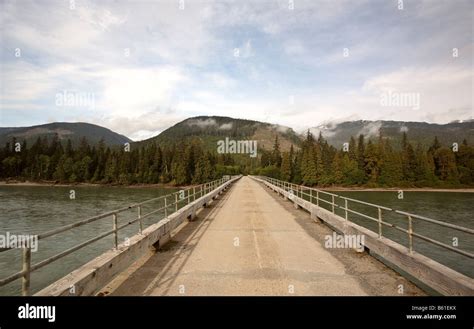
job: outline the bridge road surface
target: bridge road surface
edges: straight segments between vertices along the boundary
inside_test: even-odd
[[[209,206],[198,213],[198,219],[185,225],[162,250],[153,252],[139,260],[102,290],[99,295],[182,295],[186,296],[201,295],[310,295],[315,296],[332,295],[424,295],[421,290],[368,254],[349,249],[325,249],[324,236],[333,233],[328,227],[311,219],[309,213],[294,209],[292,204],[245,175]]]

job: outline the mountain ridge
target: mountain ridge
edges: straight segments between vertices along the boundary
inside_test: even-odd
[[[230,137],[236,139],[250,139],[257,140],[260,148],[271,149],[277,135],[283,151],[288,151],[291,146],[299,148],[307,130],[317,137],[320,132],[330,145],[339,148],[352,137],[356,138],[362,133],[369,139],[378,139],[380,132],[383,137],[391,140],[395,147],[401,143],[403,132],[407,133],[409,142],[419,143],[425,146],[430,145],[436,136],[442,145],[450,145],[454,142],[461,143],[465,138],[469,144],[474,144],[474,120],[458,120],[444,124],[413,121],[378,120],[357,120],[338,122],[329,121],[297,133],[290,127],[267,122],[222,116],[194,116],[181,121],[166,129],[157,135],[140,141],[134,141],[105,127],[84,122],[56,122],[39,125],[18,127],[0,127],[0,145],[10,142],[14,137],[20,142],[26,139],[28,145],[32,145],[38,137],[51,137],[56,133],[63,142],[69,138],[76,145],[82,137],[86,137],[91,144],[97,144],[102,137],[107,146],[122,145],[127,142],[137,145],[145,145],[151,142],[155,142],[159,144],[170,143],[177,139],[189,139],[198,138],[209,147],[215,147],[217,141],[225,137]]]
[[[107,146],[122,145],[127,142],[132,142],[132,140],[125,136],[117,133],[108,128],[97,125],[84,122],[55,122],[40,125],[17,127],[0,127],[0,145],[3,145],[15,138],[20,142],[26,141],[29,146],[33,145],[38,137],[43,138],[43,137],[52,138],[56,133],[62,143],[69,139],[70,139],[73,145],[77,145],[82,137],[87,137],[86,138],[90,144],[97,144],[102,138]]]
[[[409,142],[422,144],[425,147],[431,144],[436,136],[442,145],[450,145],[454,142],[461,143],[465,138],[469,144],[474,144],[474,120],[456,121],[445,124],[429,123],[425,122],[409,121],[380,120],[376,121],[359,120],[354,121],[347,121],[332,124],[328,123],[308,129],[317,136],[320,133],[327,139],[328,143],[336,147],[341,147],[343,143],[348,142],[351,137],[357,138],[361,134],[370,139],[377,139],[380,135],[391,140],[394,146],[400,145],[404,131],[407,134]]]
[[[227,137],[235,139],[246,139],[257,140],[258,144],[260,148],[268,149],[272,148],[276,135],[283,150],[289,150],[291,146],[298,147],[302,141],[292,128],[280,125],[245,119],[239,119],[221,116],[197,116],[185,119],[170,127],[159,134],[148,139],[137,142],[140,146],[154,141],[159,144],[170,143],[177,139],[189,139],[198,138],[209,148],[215,148],[217,141]]]

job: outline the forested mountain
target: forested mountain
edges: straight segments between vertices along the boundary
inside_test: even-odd
[[[83,138],[75,143],[68,139],[64,142],[57,131],[53,136],[38,136],[33,143],[9,139],[0,150],[0,179],[11,179],[70,183],[85,182],[111,184],[163,183],[178,185],[200,183],[229,174],[257,174],[270,176],[310,186],[363,186],[408,187],[412,186],[449,187],[474,186],[474,148],[470,142],[472,135],[472,122],[437,125],[439,129],[430,141],[423,134],[429,127],[422,123],[406,123],[402,126],[398,123],[382,124],[383,129],[360,131],[360,123],[346,123],[349,132],[334,146],[326,139],[322,130],[317,138],[309,130],[301,139],[289,128],[260,122],[222,117],[197,117],[182,121],[156,137],[129,145],[109,146],[103,139],[95,143]],[[247,154],[217,153],[217,141],[227,138],[237,140],[256,140],[258,144],[258,157],[252,158]],[[444,143],[437,135],[444,136]],[[338,131],[334,136],[342,134]]]
[[[376,141],[380,133],[389,140],[394,148],[400,149],[402,140],[403,132],[407,133],[410,142],[414,144],[420,144],[425,147],[429,146],[436,136],[442,145],[451,145],[455,142],[460,144],[465,138],[470,145],[474,144],[474,120],[458,121],[446,124],[435,124],[423,122],[381,121],[370,121],[360,120],[358,121],[350,121],[339,123],[328,122],[310,129],[314,136],[318,136],[320,132],[330,145],[337,147],[341,147],[343,143],[348,142],[351,136],[358,136],[362,133],[368,139]]]
[[[58,122],[46,124],[28,127],[0,127],[0,145],[5,145],[6,142],[11,142],[14,137],[17,141],[21,143],[26,140],[28,147],[32,145],[37,139],[46,137],[50,141],[57,135],[60,141],[65,145],[69,138],[73,146],[77,146],[84,136],[90,144],[97,144],[101,139],[107,146],[122,145],[127,142],[132,142],[129,138],[114,132],[104,127],[92,124],[79,122],[78,123]]]
[[[301,143],[301,138],[289,127],[256,121],[215,116],[201,116],[187,119],[178,123],[162,132],[158,136],[139,142],[140,145],[145,145],[154,142],[160,145],[169,144],[179,140],[184,140],[199,139],[208,150],[215,151],[216,149],[217,141],[227,138],[237,140],[256,140],[259,148],[270,150],[273,146],[273,141],[278,134],[280,142],[282,150],[289,150],[291,146],[298,147]]]

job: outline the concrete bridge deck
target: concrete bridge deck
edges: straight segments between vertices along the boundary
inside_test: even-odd
[[[359,253],[352,249],[325,249],[324,237],[333,233],[327,226],[311,219],[309,214],[301,210],[297,210],[288,202],[273,194],[260,183],[248,177],[243,177],[208,206],[199,212],[196,221],[184,223],[170,241],[158,251],[152,252],[140,259],[100,291],[99,295],[185,295],[310,295],[314,296],[333,295],[424,295],[422,291],[403,277],[366,253]]]

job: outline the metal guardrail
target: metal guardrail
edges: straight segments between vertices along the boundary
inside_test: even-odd
[[[383,235],[383,226],[390,227],[407,234],[408,238],[408,248],[410,253],[414,252],[413,237],[421,239],[427,242],[441,247],[470,258],[474,258],[474,254],[468,251],[457,248],[421,234],[414,232],[413,223],[414,219],[431,223],[443,227],[452,229],[469,234],[474,234],[474,229],[468,228],[421,216],[407,212],[397,210],[379,205],[374,204],[343,196],[313,188],[295,184],[263,176],[257,176],[261,179],[294,195],[303,199],[306,195],[311,204],[315,198],[317,207],[322,202],[331,206],[332,213],[335,213],[335,207],[344,211],[344,219],[349,220],[348,214],[351,213],[376,222],[378,225],[378,236],[380,239]],[[404,216],[408,221],[408,229],[396,225],[383,220],[383,211],[388,212],[392,212],[398,215]],[[378,217],[376,218],[362,213],[349,208],[349,202],[356,203],[375,208],[377,209]],[[320,198],[320,194],[331,196],[331,201]],[[344,206],[339,205],[334,201],[338,199],[344,200]]]
[[[164,210],[164,217],[158,220],[163,220],[173,213],[178,211],[179,203],[185,202],[183,207],[221,186],[232,178],[231,176],[224,176],[223,178],[195,186],[183,189],[173,193],[154,198],[95,216],[55,229],[37,235],[39,241],[88,224],[107,217],[112,217],[112,230],[104,232],[86,241],[76,245],[57,254],[32,265],[31,262],[31,246],[26,246],[22,248],[22,270],[0,280],[0,287],[1,287],[22,277],[22,295],[26,296],[30,294],[30,281],[31,273],[46,266],[51,263],[112,234],[114,235],[114,249],[118,249],[118,232],[126,227],[138,222],[138,233],[142,235],[143,227],[143,219]],[[135,208],[137,209],[137,218],[119,226],[118,223],[118,214]],[[162,200],[162,206],[145,214],[142,214],[142,206],[148,203]],[[3,248],[0,252],[11,250],[17,248]],[[168,212],[170,207],[174,207],[174,211]]]

